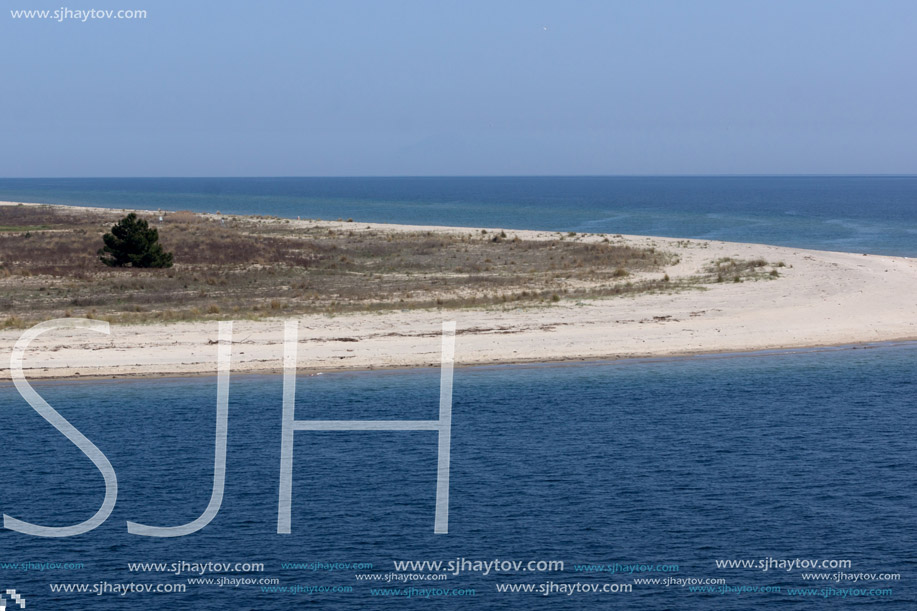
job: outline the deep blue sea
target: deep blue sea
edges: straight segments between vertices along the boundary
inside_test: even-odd
[[[3,562],[83,563],[83,569],[0,570],[4,586],[26,593],[33,609],[126,609],[449,608],[471,604],[490,609],[711,609],[872,607],[912,609],[917,605],[917,474],[916,345],[871,348],[561,365],[457,368],[455,374],[449,535],[433,534],[437,447],[435,432],[299,432],[295,433],[292,535],[276,535],[281,421],[281,378],[237,375],[231,382],[226,495],[218,517],[200,533],[176,539],[151,539],[127,534],[125,520],[172,526],[193,520],[207,504],[212,478],[216,383],[214,378],[35,384],[40,394],[102,450],[118,473],[119,491],[115,513],[95,532],[53,541],[0,530]],[[81,521],[96,511],[104,491],[101,476],[88,460],[7,386],[0,388],[3,440],[0,501],[4,513],[41,524],[64,525]],[[297,419],[436,419],[439,387],[438,370],[339,373],[298,379]],[[164,594],[54,594],[48,584],[188,584],[188,571],[129,571],[128,563],[181,563],[263,563],[265,570],[205,574],[211,578],[277,579],[286,588],[353,588],[347,592],[275,593],[256,585],[187,585],[187,592]],[[355,575],[391,575],[394,561],[563,561],[563,571],[463,571],[442,581],[370,582]],[[632,584],[632,592],[564,594],[548,584]],[[807,578],[804,573],[899,574],[901,579],[861,581]],[[844,569],[809,570],[770,561],[850,561]],[[712,592],[692,592],[689,586],[633,582],[653,578],[692,584],[724,579]],[[716,560],[749,560],[754,568],[717,568]],[[534,584],[534,593],[497,592],[508,584]],[[471,596],[425,595],[452,588],[475,591]],[[414,587],[412,599],[378,592]]]
[[[487,177],[429,178],[218,178],[0,179],[0,200],[150,209],[185,210],[329,219],[352,218],[356,221],[636,234],[752,242],[808,248],[912,256],[917,255],[917,176],[797,176],[793,177]]]
[[[35,609],[356,609],[363,608],[606,609],[917,608],[917,343],[839,349],[557,365],[456,368],[454,377],[449,534],[434,535],[437,440],[436,432],[296,432],[291,535],[277,535],[282,383],[278,376],[234,376],[231,383],[225,499],[215,520],[195,535],[156,540],[126,533],[126,520],[171,527],[195,519],[208,503],[213,475],[216,383],[215,377],[40,383],[36,390],[107,456],[117,473],[119,489],[114,513],[95,531],[67,539],[43,539],[0,528],[0,595],[13,588]],[[263,214],[292,217],[656,235],[758,242],[812,248],[917,256],[917,177],[773,177],[593,178],[0,179],[0,200]],[[104,494],[103,478],[86,456],[39,416],[9,383],[0,387],[0,512],[28,522],[60,526],[84,521],[96,511]],[[298,379],[297,419],[436,419],[440,372],[433,369],[340,373]],[[186,591],[119,594],[126,583]],[[399,567],[400,561],[444,563]]]

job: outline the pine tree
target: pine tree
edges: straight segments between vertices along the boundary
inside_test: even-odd
[[[121,267],[129,265],[138,268],[164,268],[171,267],[173,263],[173,255],[163,251],[159,238],[157,229],[149,227],[147,221],[141,219],[134,213],[130,213],[113,226],[110,233],[106,233],[103,237],[104,247],[98,251],[101,261],[106,265],[113,267]]]

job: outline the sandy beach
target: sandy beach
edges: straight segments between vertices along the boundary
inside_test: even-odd
[[[809,250],[750,244],[623,235],[617,240],[640,247],[652,246],[678,255],[678,263],[665,269],[672,280],[693,275],[712,260],[727,257],[783,262],[779,278],[772,281],[725,282],[688,290],[582,300],[568,299],[542,306],[464,308],[459,310],[417,310],[297,316],[300,331],[299,364],[300,372],[439,366],[441,321],[456,321],[456,365],[465,365],[625,358],[643,356],[665,356],[917,340],[917,259]],[[24,370],[28,379],[185,375],[216,373],[217,322],[216,321],[112,325],[109,337],[87,331],[56,331],[36,339],[26,352]],[[277,372],[281,365],[284,317],[233,321],[232,372]],[[10,355],[22,329],[0,330],[0,380],[10,380]],[[468,232],[468,228],[420,227],[358,223],[356,230]],[[554,239],[557,234],[552,232],[512,231],[524,240]],[[345,223],[324,221],[329,228],[344,228]],[[603,236],[584,236],[584,240],[600,240]]]

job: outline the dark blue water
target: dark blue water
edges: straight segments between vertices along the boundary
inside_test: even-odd
[[[183,538],[154,540],[127,534],[125,520],[172,526],[195,518],[207,503],[212,475],[215,382],[213,378],[42,384],[38,391],[107,455],[119,475],[119,501],[111,518],[96,531],[70,539],[46,540],[0,530],[2,562],[83,562],[83,570],[25,571],[0,568],[2,585],[26,594],[31,609],[230,609],[455,607],[473,602],[485,608],[613,608],[660,609],[831,608],[880,604],[907,610],[917,606],[917,460],[917,345],[856,350],[549,366],[457,369],[455,375],[450,534],[433,535],[436,435],[431,432],[298,432],[295,440],[293,534],[276,535],[282,386],[278,377],[234,377],[231,386],[227,486],[222,511],[204,531]],[[96,510],[104,492],[101,477],[88,460],[7,386],[0,389],[3,450],[0,454],[0,510],[18,518],[53,526],[82,521]],[[297,419],[431,419],[437,416],[437,369],[302,377],[298,386]],[[265,572],[223,573],[221,577],[278,578],[284,586],[353,587],[348,593],[281,594],[261,591],[261,586],[189,585],[187,593],[108,595],[51,594],[48,583],[187,583],[185,575],[128,571],[127,562],[264,562]],[[394,583],[387,587],[474,588],[474,598],[436,597],[422,600],[376,596],[355,574],[389,574],[395,560],[448,560],[462,557],[473,560],[563,560],[564,571],[458,575],[441,582]],[[858,588],[892,588],[891,595],[840,598],[790,595],[789,588],[851,588],[855,584],[805,580],[801,570],[717,569],[716,559],[849,559],[848,573],[899,573],[900,580],[859,583]],[[687,587],[637,584],[630,593],[553,595],[497,593],[496,584],[633,584],[633,578],[725,579],[729,587],[781,587],[781,593],[691,593]],[[576,564],[678,564],[678,572],[627,574],[576,570]],[[372,570],[282,570],[283,562],[372,563]]]
[[[909,256],[917,255],[917,176],[812,177],[586,177],[398,178],[204,178],[96,179],[0,179],[0,200],[153,209],[201,211],[326,219],[352,218],[356,221],[636,234],[763,243],[798,247]]]

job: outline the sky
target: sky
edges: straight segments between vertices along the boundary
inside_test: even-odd
[[[742,174],[917,174],[917,2],[907,1],[595,1],[271,1],[71,0],[2,0],[0,31],[0,177]],[[143,9],[146,19],[14,19],[11,10],[62,8],[73,10]]]

